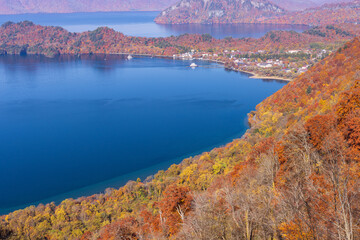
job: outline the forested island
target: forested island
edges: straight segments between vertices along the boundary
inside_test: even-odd
[[[62,54],[127,54],[168,57],[172,58],[209,60],[223,63],[226,68],[252,73],[265,78],[271,78],[292,79],[308,70],[312,66],[345,43],[359,34],[360,26],[352,24],[326,25],[312,28],[302,33],[291,31],[271,31],[259,39],[251,38],[238,39],[230,37],[223,39],[216,39],[208,34],[188,34],[163,38],[151,38],[127,36],[121,33],[105,27],[82,33],[71,33],[60,27],[48,27],[37,25],[28,21],[18,23],[6,22],[0,28],[0,54],[39,54],[52,57]]]

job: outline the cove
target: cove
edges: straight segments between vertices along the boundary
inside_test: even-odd
[[[193,69],[188,66],[193,62],[168,59],[136,57],[130,60],[120,55],[94,55],[77,57],[71,56],[62,56],[55,58],[48,58],[41,56],[0,56],[0,213],[4,213],[36,203],[44,203],[98,193],[108,187],[119,187],[131,179],[143,178],[180,161],[185,157],[191,156],[224,144],[242,135],[247,129],[247,113],[253,110],[258,103],[284,86],[286,82],[271,80],[249,79],[249,75],[226,70],[220,65],[211,62],[195,61],[200,67]]]

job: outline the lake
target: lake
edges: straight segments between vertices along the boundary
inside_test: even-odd
[[[247,128],[247,113],[254,109],[257,104],[284,86],[286,82],[272,80],[250,79],[247,74],[228,71],[216,63],[195,61],[200,67],[193,69],[189,67],[191,61],[139,57],[129,60],[124,56],[95,55],[82,57],[65,56],[50,58],[38,56],[0,56],[0,116],[0,213],[5,213],[33,203],[59,201],[69,197],[77,197],[101,192],[108,187],[121,187],[128,179],[144,178],[160,169],[166,169],[170,164],[180,162],[182,158],[210,150],[241,136]]]
[[[81,32],[95,29],[101,26],[106,26],[131,36],[154,37],[165,37],[173,35],[175,36],[187,33],[198,33],[203,34],[207,33],[217,38],[222,38],[230,36],[238,38],[249,37],[257,38],[261,37],[271,30],[291,30],[299,32],[309,29],[309,27],[302,25],[248,24],[190,24],[168,25],[161,25],[154,23],[154,19],[160,12],[97,12],[95,13],[80,13],[58,14],[30,14],[8,15],[0,15],[0,24],[10,21],[17,22],[26,20],[30,20],[37,24],[51,26],[60,26],[72,32]]]

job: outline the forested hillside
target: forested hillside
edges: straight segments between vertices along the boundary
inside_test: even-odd
[[[58,206],[51,204],[34,206],[11,213],[1,218],[0,229],[0,238],[7,239],[189,239],[347,239],[359,239],[360,190],[360,60],[360,38],[355,38],[257,106],[257,110],[249,114],[250,128],[243,138],[235,140],[227,145],[185,160],[180,165],[172,165],[167,171],[161,171],[145,180],[131,181],[119,190],[109,189],[102,194],[76,199],[67,199]]]
[[[127,36],[112,29],[104,27],[91,31],[80,33],[71,33],[60,27],[49,27],[37,25],[28,21],[25,21],[17,23],[7,22],[0,27],[0,51],[4,54],[42,54],[48,56],[54,56],[60,54],[118,53],[126,53],[173,56],[173,54],[184,53],[192,49],[201,52],[223,53],[224,50],[238,50],[243,52],[256,51],[260,50],[268,52],[276,52],[294,49],[311,49],[314,43],[326,46],[341,44],[356,36],[360,33],[360,25],[341,25],[343,26],[332,25],[313,28],[303,33],[299,33],[292,31],[271,31],[261,38],[258,39],[252,38],[241,39],[235,38],[216,39],[207,34],[188,34],[163,38],[151,38]]]

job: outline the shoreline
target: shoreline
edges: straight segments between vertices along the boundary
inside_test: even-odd
[[[294,80],[294,79],[285,78],[274,76],[266,76],[258,75],[257,73],[243,70],[239,69],[232,68],[228,68],[224,65],[227,63],[222,61],[210,59],[197,58],[189,59],[174,58],[170,56],[162,55],[139,54],[138,54],[118,53],[113,54],[116,55],[128,55],[144,57],[152,57],[165,58],[177,60],[184,60],[193,61],[191,60],[206,61],[216,63],[223,65],[224,69],[233,70],[231,71],[246,73],[252,75],[248,77],[251,79],[261,79],[276,80],[290,82]]]
[[[129,182],[133,181],[135,182],[137,178],[140,178],[142,182],[146,182],[149,177],[152,177],[160,171],[165,171],[169,169],[173,164],[179,165],[186,159],[198,156],[204,153],[212,151],[214,149],[223,147],[232,142],[238,139],[243,138],[246,133],[250,128],[250,125],[242,131],[227,138],[220,142],[188,154],[158,163],[154,165],[147,167],[134,171],[112,178],[93,184],[81,187],[77,189],[72,190],[39,200],[28,203],[23,204],[16,206],[4,208],[0,208],[0,218],[18,210],[23,210],[29,207],[33,206],[37,206],[41,204],[47,205],[46,204],[54,202],[57,206],[61,204],[64,200],[70,199],[74,199],[74,200],[85,197],[89,197],[104,194],[107,189],[118,189],[123,187]]]
[[[258,75],[257,73],[243,70],[239,69],[232,68],[228,68],[225,66],[226,62],[217,60],[209,59],[198,58],[188,59],[174,58],[170,56],[162,55],[139,54],[138,54],[118,53],[113,54],[116,55],[128,55],[144,57],[152,57],[165,58],[177,60],[184,60],[193,61],[191,60],[206,61],[221,64],[223,65],[224,69],[232,70],[232,71],[245,73],[250,74],[249,78],[254,79],[260,79],[277,80],[290,82],[294,80],[294,79],[285,78],[274,76],[266,76]]]
[[[164,58],[178,60],[184,60],[193,61],[191,60],[206,61],[216,63],[223,65],[224,69],[227,69],[232,71],[245,73],[250,74],[249,78],[252,79],[263,79],[285,81],[290,82],[294,80],[295,79],[291,79],[274,76],[263,76],[256,74],[258,73],[233,68],[229,68],[225,66],[226,62],[217,60],[209,59],[198,58],[188,59],[174,58],[173,56],[163,55],[144,54],[132,53],[91,53],[73,54],[69,54],[65,53],[54,56],[47,56],[43,54],[31,53],[27,53],[27,55],[39,55],[51,58],[64,55],[71,55],[75,56],[88,55],[101,55],[99,54],[106,55],[129,55],[137,57]],[[18,55],[20,54],[0,54],[0,56],[5,56]]]
[[[294,80],[294,79],[283,78],[281,77],[263,76],[259,75],[256,73],[248,71],[237,69],[232,69],[232,70],[241,72],[246,73],[251,75],[253,75],[248,78],[256,79],[260,79],[277,80],[290,82]]]
[[[250,74],[249,78],[254,79],[262,79],[275,80],[291,82],[295,79],[284,78],[275,76],[266,76],[258,75],[257,73],[243,70],[239,69],[232,68],[228,68],[224,65],[227,63],[222,61],[210,59],[197,58],[189,59],[174,58],[170,56],[162,55],[139,54],[137,54],[117,53],[115,54],[118,55],[128,55],[144,57],[150,57],[167,58],[177,60],[184,60],[193,61],[191,60],[206,61],[221,64],[223,65],[224,69],[232,70],[232,71],[245,73]]]

